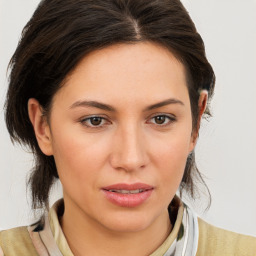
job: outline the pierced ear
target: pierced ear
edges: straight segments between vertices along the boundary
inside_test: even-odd
[[[200,93],[199,101],[198,102],[199,114],[196,128],[194,130],[192,136],[192,143],[194,144],[193,147],[193,149],[195,145],[198,137],[199,130],[202,117],[202,116],[206,109],[207,105],[208,95],[208,91],[206,90],[202,90]]]
[[[33,126],[36,138],[39,146],[43,153],[48,156],[53,155],[52,145],[51,138],[50,128],[46,118],[43,114],[42,108],[37,100],[33,98],[30,98],[28,102],[28,112],[30,120]]]

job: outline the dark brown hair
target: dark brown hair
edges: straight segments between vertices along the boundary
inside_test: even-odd
[[[206,89],[209,93],[209,99],[212,95],[215,82],[213,69],[206,59],[204,44],[187,12],[179,0],[42,0],[32,17],[23,30],[21,39],[10,63],[11,70],[6,103],[6,123],[12,140],[30,147],[35,157],[35,165],[29,180],[31,188],[34,208],[48,206],[48,200],[50,188],[58,176],[53,156],[47,156],[42,153],[38,145],[33,128],[28,116],[27,105],[29,98],[36,98],[39,102],[47,115],[50,111],[52,99],[61,86],[65,78],[77,65],[82,58],[92,51],[118,43],[134,43],[142,41],[148,41],[156,43],[168,48],[184,65],[187,71],[188,89],[190,97],[194,129],[198,122],[198,102],[201,89]],[[194,151],[188,158],[181,187],[189,192],[193,198],[195,187],[194,180],[196,176],[204,183],[195,165]]]

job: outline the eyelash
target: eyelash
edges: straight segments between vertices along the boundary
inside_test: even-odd
[[[96,129],[100,129],[109,124],[111,124],[111,122],[106,118],[101,116],[95,115],[96,116],[91,116],[84,118],[81,120],[80,121],[81,124],[89,128]],[[155,122],[152,122],[153,124],[154,125],[158,127],[164,127],[168,126],[174,122],[176,121],[176,117],[172,115],[162,114],[158,114],[151,117],[147,120],[154,120]],[[164,123],[162,124],[157,124],[156,121],[156,118],[164,118]],[[100,122],[99,125],[93,125],[92,122],[94,118],[99,119]],[[149,121],[145,122],[147,123],[151,123]],[[103,124],[101,123],[104,122]],[[89,123],[90,121],[90,125]]]
[[[156,118],[160,118],[158,117],[164,118],[164,122],[163,124],[159,124],[155,123],[153,124],[159,127],[165,127],[170,125],[174,122],[176,121],[176,117],[172,115],[162,114],[158,114],[156,115],[155,115],[148,120],[150,120],[155,119],[156,122]]]
[[[93,129],[97,128],[95,129],[103,128],[106,124],[101,125],[103,124],[101,124],[103,120],[104,121],[107,123],[111,123],[110,124],[112,123],[105,118],[104,117],[95,115],[96,116],[91,116],[84,118],[81,120],[80,121],[81,124],[89,128],[93,128]],[[94,118],[100,119],[100,124],[98,125],[93,125],[91,122]],[[90,122],[91,124],[87,124]]]

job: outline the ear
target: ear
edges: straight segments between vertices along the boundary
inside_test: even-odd
[[[199,114],[197,122],[197,125],[192,134],[191,148],[191,152],[193,150],[196,144],[198,136],[200,125],[203,113],[204,113],[207,105],[208,95],[208,91],[206,90],[202,90],[200,93],[200,95],[198,103]]]
[[[28,102],[28,112],[30,120],[33,126],[36,138],[39,146],[41,150],[44,154],[49,156],[53,154],[51,136],[50,128],[46,118],[43,114],[42,108],[37,100],[33,98],[30,98]]]
[[[199,101],[198,104],[199,112],[198,127],[197,127],[199,131],[200,125],[200,124],[202,116],[206,109],[208,97],[208,91],[206,90],[202,90],[200,93]]]

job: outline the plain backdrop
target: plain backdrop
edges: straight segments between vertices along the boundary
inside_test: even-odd
[[[213,201],[210,210],[203,212],[207,205],[207,198],[202,190],[202,196],[193,203],[187,201],[195,210],[201,216],[209,222],[221,227],[238,232],[256,236],[256,85],[256,0],[182,0],[189,12],[205,42],[207,55],[215,71],[217,79],[215,95],[212,101],[212,109],[213,117],[202,123],[199,141],[196,150],[196,157],[199,168],[203,174],[211,192]],[[20,225],[30,224],[35,216],[30,209],[30,199],[29,194],[26,190],[26,179],[33,163],[31,155],[27,153],[19,146],[13,146],[10,140],[5,126],[3,108],[8,81],[6,71],[8,63],[17,45],[22,29],[32,14],[39,2],[38,0],[0,0],[0,230]],[[51,203],[61,196],[61,186],[57,183],[52,192]]]

